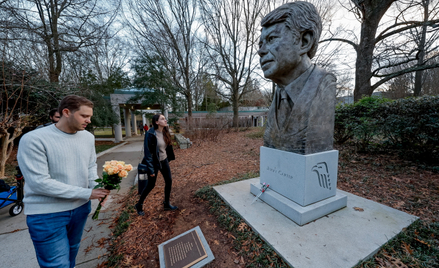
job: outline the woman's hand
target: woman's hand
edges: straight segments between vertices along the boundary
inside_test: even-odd
[[[155,177],[155,174],[152,174],[149,176],[154,177]]]

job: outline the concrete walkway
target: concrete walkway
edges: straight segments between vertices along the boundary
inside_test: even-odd
[[[107,259],[106,239],[111,237],[111,225],[114,218],[117,215],[120,204],[118,200],[129,192],[136,180],[137,174],[137,165],[143,156],[142,150],[143,144],[143,136],[137,136],[127,139],[124,143],[99,154],[97,162],[98,166],[98,174],[102,175],[102,167],[105,161],[114,160],[124,161],[129,164],[133,164],[134,170],[129,173],[129,176],[122,181],[120,191],[113,190],[109,200],[108,199],[106,206],[100,211],[99,220],[93,221],[91,217],[97,207],[98,201],[94,200],[92,203],[92,212],[89,216],[83,235],[80,249],[76,261],[76,268],[86,268],[97,267],[98,264],[103,262]],[[0,209],[0,257],[1,255],[0,267],[20,268],[24,267],[29,268],[39,267],[36,259],[35,252],[26,224],[26,217],[22,212],[19,216],[11,217],[8,213],[10,206],[7,207]]]

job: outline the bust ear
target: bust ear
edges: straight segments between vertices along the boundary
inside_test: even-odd
[[[301,34],[301,55],[306,54],[310,51],[314,43],[314,35],[312,31],[306,31],[302,33]]]

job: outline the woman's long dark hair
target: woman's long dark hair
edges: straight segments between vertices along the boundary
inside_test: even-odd
[[[166,144],[169,145],[172,143],[171,138],[170,131],[169,133],[169,128],[168,126],[163,128],[163,137]],[[158,130],[158,127],[157,122],[162,114],[155,114],[152,119],[152,123],[155,130]]]

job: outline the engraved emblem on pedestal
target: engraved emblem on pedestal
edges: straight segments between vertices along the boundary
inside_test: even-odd
[[[328,167],[326,163],[327,162],[321,162],[312,167],[312,171],[316,172],[318,180],[320,187],[325,188],[331,190],[331,185]]]

